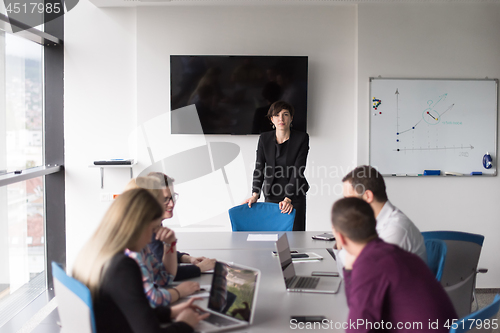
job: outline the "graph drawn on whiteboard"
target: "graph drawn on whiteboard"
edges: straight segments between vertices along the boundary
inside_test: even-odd
[[[424,170],[436,170],[456,172],[466,174],[479,171],[485,174],[496,175],[496,162],[492,169],[483,169],[482,160],[484,154],[489,153],[496,161],[497,87],[497,80],[456,80],[378,79],[372,78],[370,82],[370,164],[377,167],[383,174],[422,174]]]

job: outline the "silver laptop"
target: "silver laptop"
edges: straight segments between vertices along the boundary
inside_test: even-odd
[[[212,332],[217,332],[239,328],[250,325],[253,321],[255,311],[257,292],[261,274],[259,270],[232,263],[226,263],[217,261],[214,270],[210,295],[208,301],[208,306],[205,310],[211,314],[207,319],[203,320],[195,327],[195,331],[207,333]]]
[[[276,243],[276,248],[280,262],[283,275],[287,291],[294,292],[322,293],[333,294],[338,292],[342,279],[338,277],[322,277],[300,276],[296,275],[291,255],[286,233],[284,233],[278,240]]]

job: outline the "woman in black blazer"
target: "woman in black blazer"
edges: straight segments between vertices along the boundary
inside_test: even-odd
[[[267,116],[273,124],[274,131],[265,132],[261,134],[258,144],[255,169],[253,175],[252,197],[245,201],[250,207],[260,196],[262,187],[266,202],[278,203],[282,213],[290,213],[295,207],[296,213],[293,231],[305,231],[306,199],[306,193],[310,187],[304,175],[309,147],[309,137],[307,133],[290,129],[294,114],[294,109],[292,105],[283,101],[277,101],[270,106]]]

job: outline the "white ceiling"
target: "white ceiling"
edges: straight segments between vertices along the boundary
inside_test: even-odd
[[[129,7],[152,6],[166,6],[189,5],[191,6],[220,5],[300,5],[356,4],[365,3],[390,3],[394,4],[401,3],[500,3],[500,0],[89,0],[98,7]]]

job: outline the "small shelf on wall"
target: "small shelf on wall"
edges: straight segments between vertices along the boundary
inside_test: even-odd
[[[130,174],[131,180],[133,177],[133,166],[137,164],[137,162],[133,162],[135,163],[124,165],[89,165],[89,168],[100,168],[101,184],[101,189],[103,189],[104,175],[104,169],[107,168],[129,168],[130,170]]]

